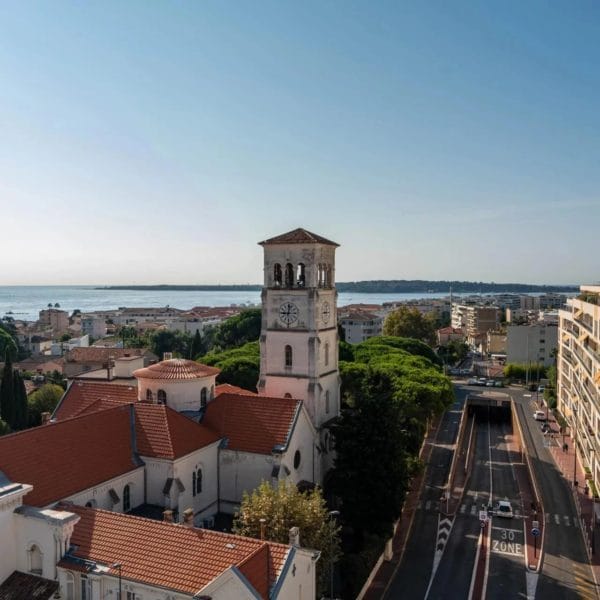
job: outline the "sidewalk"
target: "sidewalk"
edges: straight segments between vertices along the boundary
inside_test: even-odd
[[[382,597],[402,559],[420,497],[427,470],[427,466],[420,474],[411,481],[410,489],[406,496],[402,512],[392,539],[392,556],[390,560],[384,560],[378,570],[369,587],[363,596],[363,600],[380,600]],[[428,466],[443,415],[433,422],[428,435],[425,439],[420,454],[420,459]]]
[[[550,451],[555,463],[565,479],[568,481],[574,496],[575,503],[586,545],[595,581],[600,583],[600,548],[592,548],[599,543],[594,540],[600,532],[595,532],[595,526],[593,517],[594,507],[591,490],[586,490],[585,472],[580,462],[579,453],[575,461],[575,445],[570,435],[556,434],[556,438],[550,438]],[[574,475],[578,485],[576,489],[574,486]],[[563,449],[563,438],[568,450]]]

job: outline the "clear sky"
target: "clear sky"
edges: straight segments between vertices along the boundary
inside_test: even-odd
[[[0,3],[0,284],[145,283],[259,283],[262,279],[262,250],[255,242],[300,226],[339,242],[336,279],[447,279],[541,283],[590,283],[600,281],[600,4],[595,1],[399,1],[160,1],[32,2]]]

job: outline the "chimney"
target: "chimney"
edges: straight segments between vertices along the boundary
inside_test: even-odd
[[[194,525],[194,512],[192,508],[189,508],[183,511],[183,525],[186,527],[192,528]]]
[[[163,511],[163,521],[169,523],[173,523],[173,511],[169,509],[167,509]]]
[[[292,527],[289,531],[289,544],[295,547],[300,547],[300,541],[299,537],[300,535],[300,531],[298,527]]]
[[[172,352],[164,352],[163,355],[163,360],[171,360],[173,357]]]
[[[42,412],[41,415],[41,424],[43,425],[47,424],[50,420],[51,413],[49,412]]]
[[[265,539],[266,521],[266,519],[262,518],[259,520],[260,524],[260,539],[263,540]]]

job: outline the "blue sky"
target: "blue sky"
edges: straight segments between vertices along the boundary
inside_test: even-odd
[[[19,2],[0,5],[0,284],[123,283],[257,283],[263,278],[260,240],[302,226],[339,242],[336,279],[448,279],[543,283],[591,283],[600,280],[597,245],[600,210],[600,5],[595,2],[210,2]]]

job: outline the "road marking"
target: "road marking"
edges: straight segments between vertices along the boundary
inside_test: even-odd
[[[422,505],[421,501],[419,501],[416,506],[416,510],[421,510],[422,506]]]
[[[523,547],[521,543],[504,541],[505,540],[492,540],[492,552],[499,554],[523,556]]]
[[[534,600],[538,581],[539,573],[533,573],[529,571],[526,571],[526,576],[527,598],[529,600]]]
[[[431,506],[431,500],[427,500],[425,504],[425,510],[429,510]]]
[[[464,504],[463,503],[460,507],[460,513],[463,513],[464,514],[466,510],[466,505]]]
[[[545,522],[548,523],[550,522],[550,515],[551,514],[547,513],[545,515]]]
[[[560,516],[557,514],[554,515],[555,523],[558,525],[560,525]]]
[[[569,517],[570,516],[564,515],[564,519],[565,523],[566,526],[570,526]]]
[[[474,516],[477,512],[477,506],[475,504],[471,506],[470,514]]]

